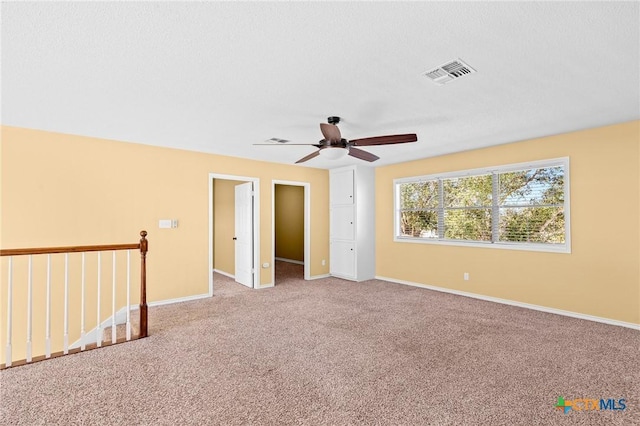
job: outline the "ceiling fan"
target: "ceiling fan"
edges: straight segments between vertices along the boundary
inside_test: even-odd
[[[418,140],[416,134],[405,134],[380,136],[349,140],[342,138],[340,131],[337,125],[340,121],[340,117],[332,116],[328,118],[328,124],[324,123],[320,123],[320,128],[324,138],[317,143],[313,144],[292,144],[287,141],[280,139],[273,139],[273,141],[279,143],[253,144],[256,145],[301,145],[316,146],[318,150],[296,161],[296,164],[304,162],[321,155],[331,159],[337,159],[347,155],[366,161],[371,162],[378,160],[379,157],[366,151],[356,148],[362,146],[373,146],[414,142]]]

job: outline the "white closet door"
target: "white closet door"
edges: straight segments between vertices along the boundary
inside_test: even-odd
[[[353,242],[339,241],[331,241],[330,256],[331,274],[341,277],[352,278],[355,276],[355,250]]]
[[[332,205],[341,204],[353,204],[354,200],[354,170],[343,170],[341,171],[333,172],[330,176],[330,202]]]
[[[355,234],[354,206],[349,206],[331,207],[331,232],[330,239],[354,240]]]

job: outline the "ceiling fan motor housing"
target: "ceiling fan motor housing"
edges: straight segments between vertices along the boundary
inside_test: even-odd
[[[319,147],[326,148],[348,148],[350,145],[348,140],[343,138],[339,141],[332,141],[324,139],[320,140],[317,146]]]
[[[336,116],[331,116],[327,118],[329,124],[332,124],[337,125],[340,121],[340,117]]]

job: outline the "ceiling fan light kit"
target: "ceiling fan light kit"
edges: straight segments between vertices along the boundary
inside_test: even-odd
[[[267,144],[253,144],[256,145],[269,145],[273,146],[300,145],[316,146],[318,150],[296,161],[296,164],[307,161],[318,156],[332,160],[337,160],[343,158],[348,155],[365,161],[372,162],[378,160],[379,157],[366,151],[354,147],[384,145],[417,142],[417,134],[407,134],[379,136],[350,140],[342,138],[340,131],[337,125],[340,121],[340,117],[336,116],[331,116],[327,118],[328,123],[320,123],[320,128],[324,138],[317,143],[313,144],[289,144],[287,140],[275,138],[269,139]]]
[[[337,147],[330,147],[319,150],[319,155],[324,158],[331,160],[337,160],[343,158],[347,156],[349,152],[347,148]]]

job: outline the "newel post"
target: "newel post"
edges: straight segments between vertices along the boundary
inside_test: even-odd
[[[147,324],[147,315],[148,317],[146,298],[146,254],[148,250],[148,240],[146,239],[147,233],[144,229],[140,233],[141,238],[140,241],[141,267],[140,297],[140,323],[139,338],[147,337],[148,333]]]

